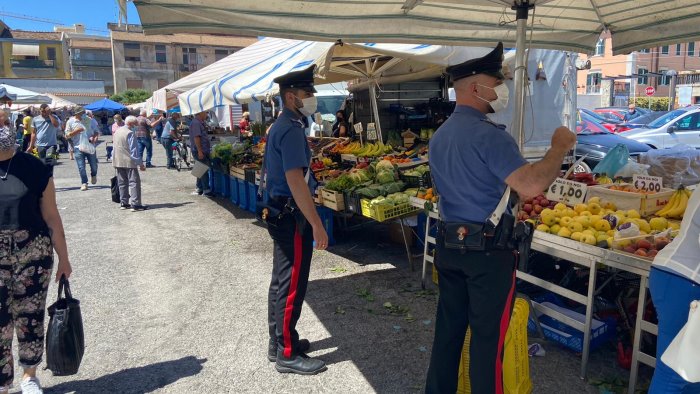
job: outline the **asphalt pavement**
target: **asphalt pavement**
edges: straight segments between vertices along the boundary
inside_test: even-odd
[[[272,244],[265,228],[258,224],[251,213],[240,210],[224,199],[192,195],[195,179],[186,171],[166,170],[163,146],[154,143],[154,167],[142,173],[143,203],[150,208],[142,212],[121,211],[110,199],[109,179],[115,174],[111,163],[105,162],[104,144],[98,145],[99,171],[97,184],[82,192],[76,166],[64,153],[54,171],[58,205],[65,227],[73,273],[71,281],[73,295],[81,301],[87,347],[79,374],[68,377],[53,377],[49,371],[38,372],[47,393],[409,393],[422,392],[432,344],[437,297],[435,289],[420,290],[420,270],[410,271],[403,246],[390,242],[386,226],[368,226],[359,231],[336,235],[339,244],[326,251],[315,252],[306,300],[298,328],[302,336],[311,340],[311,355],[325,360],[329,367],[327,372],[314,376],[280,375],[266,358],[267,335],[266,300],[271,268]],[[544,342],[547,355],[530,359],[531,375],[535,393],[599,393],[599,389],[579,379],[580,357],[552,343]],[[612,348],[592,353],[590,375],[592,379],[626,378],[625,372],[617,367]],[[57,286],[52,283],[47,304],[55,301]]]

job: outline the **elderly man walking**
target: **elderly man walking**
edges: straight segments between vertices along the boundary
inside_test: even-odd
[[[138,121],[136,117],[132,116],[128,116],[125,121],[125,126],[118,128],[113,136],[113,165],[117,174],[117,178],[121,201],[120,202],[120,209],[124,210],[129,209],[133,212],[146,210],[146,206],[142,205],[141,198],[141,182],[139,170],[145,171],[146,167],[142,162],[136,135],[135,135],[138,125]]]

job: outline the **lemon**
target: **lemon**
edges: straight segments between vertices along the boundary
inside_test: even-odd
[[[591,214],[595,215],[601,212],[602,208],[598,203],[589,203],[588,208],[588,212],[589,210]]]
[[[575,221],[581,224],[583,228],[586,228],[591,226],[591,221],[589,216],[578,216],[574,218],[574,222]]]
[[[570,231],[572,233],[577,232],[581,232],[583,231],[583,227],[580,222],[572,221],[567,227]]]
[[[542,223],[548,226],[553,226],[556,222],[557,217],[556,217],[554,212],[550,210],[550,212],[545,213],[544,210],[541,214],[540,219]]]
[[[580,212],[586,211],[588,210],[588,206],[585,204],[577,204],[574,208],[574,210],[578,213],[582,213]]]
[[[593,197],[588,200],[588,204],[600,204],[600,197],[596,197],[598,196],[594,197]]]
[[[567,209],[567,206],[565,204],[561,203],[557,203],[554,208],[556,210],[562,211]]]
[[[562,217],[560,220],[560,225],[565,227],[569,225],[570,223],[574,221],[574,219],[570,217]]]
[[[596,237],[596,243],[605,242],[606,242],[609,237],[608,238],[607,234],[598,234]]]
[[[591,245],[595,245],[596,243],[596,239],[594,235],[584,233],[582,237],[581,242]]]
[[[613,243],[614,239],[613,237],[609,237],[608,236],[607,241],[608,248],[612,248]]]
[[[557,235],[561,227],[559,224],[554,224],[556,225],[550,226],[550,233],[556,235]]]
[[[592,224],[597,231],[606,232],[612,229],[611,228],[610,224],[607,220],[603,219],[599,219]]]
[[[594,237],[595,237],[596,234],[594,230],[588,229],[586,229],[581,232],[585,235],[590,235]]]
[[[659,217],[655,217],[651,219],[650,220],[649,222],[651,230],[662,231],[669,227],[668,226],[668,222],[666,218]]]
[[[629,218],[633,218],[637,219],[641,218],[641,216],[637,210],[632,209],[627,211],[626,216]]]

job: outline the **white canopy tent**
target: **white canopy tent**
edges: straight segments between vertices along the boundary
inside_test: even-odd
[[[2,86],[0,86],[0,102],[11,102],[17,99],[17,95],[8,92],[6,88]]]
[[[13,101],[12,99],[13,104],[51,104],[52,99],[46,95],[43,95],[39,93],[5,84],[0,84],[0,89],[4,89],[7,93],[16,97]]]

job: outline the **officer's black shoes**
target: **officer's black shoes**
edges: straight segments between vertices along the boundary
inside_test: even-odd
[[[276,370],[281,373],[293,373],[303,375],[314,375],[328,369],[325,362],[319,359],[311,358],[302,353],[296,355],[291,358],[286,358],[280,353],[278,353],[275,366]]]
[[[277,357],[277,342],[271,337],[269,341],[268,354],[268,360],[271,362],[275,362]],[[306,353],[310,348],[310,342],[306,339],[300,339],[297,344],[297,351],[300,353]]]

